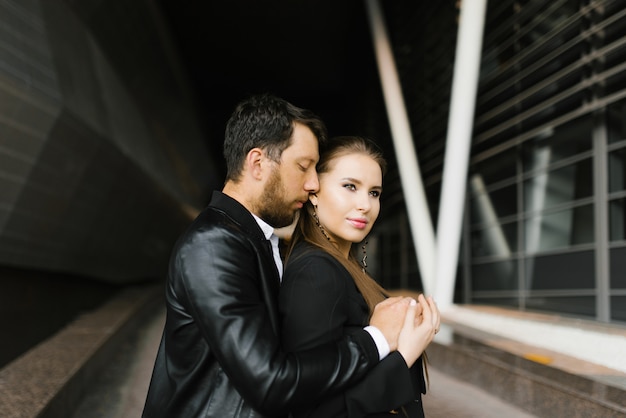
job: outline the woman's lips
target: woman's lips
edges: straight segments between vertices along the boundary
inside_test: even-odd
[[[358,229],[362,229],[366,228],[368,222],[364,219],[348,219],[348,220],[354,227]]]

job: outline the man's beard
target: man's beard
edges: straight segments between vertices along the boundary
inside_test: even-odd
[[[294,221],[295,215],[295,211],[284,198],[285,194],[283,183],[278,170],[274,170],[266,186],[263,194],[258,205],[258,211],[259,217],[273,227],[278,228],[284,227],[289,225]]]

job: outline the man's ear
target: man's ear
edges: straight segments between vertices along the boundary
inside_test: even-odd
[[[246,157],[245,164],[247,170],[253,178],[257,180],[261,180],[263,176],[263,170],[262,163],[265,157],[264,151],[259,148],[252,148],[248,153]]]

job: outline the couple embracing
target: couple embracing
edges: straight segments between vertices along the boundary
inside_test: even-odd
[[[391,297],[366,273],[365,258],[358,262],[351,251],[353,244],[364,241],[379,214],[385,162],[375,143],[358,137],[340,137],[327,140],[324,123],[313,113],[269,94],[241,101],[227,123],[224,146],[227,174],[223,190],[214,192],[210,202],[176,244],[171,257],[166,288],[167,317],[144,410],[143,417],[377,417],[392,416],[423,417],[421,396],[425,391],[423,353],[439,328],[440,314],[432,298]],[[273,229],[291,225],[298,218],[284,262]]]

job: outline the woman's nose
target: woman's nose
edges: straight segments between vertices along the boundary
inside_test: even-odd
[[[357,208],[362,211],[365,212],[369,211],[371,208],[371,204],[370,200],[369,193],[365,193],[367,194],[360,194],[358,200],[357,204]]]

